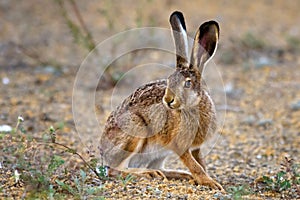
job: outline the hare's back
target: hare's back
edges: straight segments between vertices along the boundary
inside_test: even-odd
[[[144,85],[135,90],[123,103],[122,106],[136,107],[145,106],[150,106],[158,103],[162,103],[162,99],[165,93],[165,91],[167,84],[166,80],[160,80],[152,82],[151,82]]]
[[[106,123],[105,132],[109,131],[111,129],[120,128],[121,124],[125,123],[125,121],[130,122],[134,121],[136,117],[141,119],[144,121],[148,121],[151,108],[162,108],[163,106],[162,99],[164,95],[167,84],[167,80],[160,80],[151,82],[144,85],[135,90],[134,92],[123,101],[121,105],[116,108],[110,115]]]

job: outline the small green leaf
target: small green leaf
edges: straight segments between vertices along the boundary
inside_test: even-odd
[[[268,185],[270,185],[274,183],[272,179],[271,178],[267,176],[263,176],[263,182],[267,184]]]
[[[74,182],[76,187],[80,194],[81,192],[81,185],[79,180],[80,179],[76,177],[75,179],[74,177]]]
[[[62,189],[65,190],[75,196],[76,196],[76,193],[74,189],[69,185],[61,181],[57,180],[56,179],[56,183],[60,186],[61,186]]]
[[[55,155],[52,157],[52,158],[50,163],[48,167],[48,173],[52,174],[50,173],[52,173],[62,165],[66,162],[59,156]]]
[[[55,128],[52,126],[49,127],[49,132],[52,133],[54,133],[55,132]]]
[[[63,181],[55,180],[58,185],[63,187],[65,184],[66,183],[61,182]]]
[[[80,168],[80,173],[82,181],[83,182],[87,181],[86,180],[86,173],[81,169]]]
[[[101,178],[107,178],[108,174],[107,176],[107,167],[105,166],[100,166],[96,168],[96,170],[98,174],[100,177]]]
[[[96,188],[90,187],[85,191],[89,194],[87,195],[92,195],[96,192]]]
[[[55,125],[56,128],[62,130],[64,128],[65,124],[63,121],[58,123]]]
[[[291,184],[289,180],[284,180],[284,181],[280,183],[280,187],[279,191],[287,190],[287,189],[291,188]]]

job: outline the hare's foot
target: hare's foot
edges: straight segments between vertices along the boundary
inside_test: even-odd
[[[120,176],[125,177],[130,174],[134,176],[140,177],[144,177],[150,179],[156,178],[163,179],[167,179],[167,178],[163,172],[159,170],[155,169],[134,168],[128,168],[126,169],[121,169],[123,170],[115,169],[109,169],[109,176],[111,176],[115,177]]]
[[[210,188],[219,190],[223,192],[225,192],[225,191],[221,185],[222,184],[220,184],[216,181],[214,180],[210,177],[206,175],[201,176],[195,177],[195,179],[198,184],[210,187]]]
[[[144,177],[150,179],[156,178],[161,179],[167,179],[167,178],[163,172],[159,170],[155,169],[148,169],[134,168],[130,168],[126,170],[128,172],[139,177]]]
[[[161,172],[169,179],[182,179],[193,180],[193,176],[189,173],[184,171],[176,170],[162,170]]]
[[[222,191],[222,192],[226,192],[225,191],[221,185],[210,177],[209,176],[205,171],[201,164],[198,163],[190,151],[187,151],[180,156],[180,157],[182,161],[189,169],[192,174],[194,179],[198,184],[207,186],[213,189],[218,189]]]

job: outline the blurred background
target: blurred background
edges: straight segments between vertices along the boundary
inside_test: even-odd
[[[88,53],[84,46],[76,29],[77,27],[82,31],[82,25],[75,13],[79,11],[86,28],[92,36],[95,44],[96,44],[119,32],[138,27],[158,27],[169,28],[168,16],[175,10],[179,10],[183,12],[186,18],[189,35],[193,37],[194,31],[204,20],[215,19],[220,23],[221,28],[220,45],[218,57],[221,63],[230,64],[245,62],[251,58],[256,59],[256,65],[274,63],[281,61],[295,61],[299,63],[299,58],[295,58],[291,53],[299,50],[299,2],[291,0],[283,1],[278,0],[250,1],[252,2],[233,0],[191,1],[187,2],[166,0],[162,2],[154,0],[130,1],[110,1],[106,0],[100,1],[95,0],[85,1],[75,1],[77,5],[77,11],[69,1],[56,0],[48,1],[31,0],[22,2],[15,0],[0,0],[1,16],[1,29],[0,33],[1,41],[0,51],[1,55],[0,62],[1,68],[8,68],[23,65],[36,65],[39,60],[45,62],[68,66],[79,65]],[[14,48],[21,45],[21,49]]]

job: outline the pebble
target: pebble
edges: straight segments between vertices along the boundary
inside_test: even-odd
[[[252,162],[248,163],[249,166],[253,168],[254,166],[255,168],[256,164]]]
[[[7,77],[3,77],[2,79],[2,83],[5,85],[9,84],[10,83],[10,79]]]
[[[259,68],[267,66],[272,66],[276,64],[276,61],[271,59],[272,58],[270,58],[266,56],[261,56],[256,60],[254,60],[255,65],[258,69]]]
[[[248,116],[241,121],[241,123],[246,125],[250,125],[250,126],[255,124],[256,120],[255,116],[251,115],[249,116]]]
[[[243,173],[239,175],[239,178],[245,179],[249,179],[249,175],[247,175]]]
[[[230,153],[230,157],[233,158],[239,158],[243,157],[243,155],[241,151],[240,153],[237,149],[237,151],[234,151]]]
[[[154,190],[156,195],[159,195],[163,192],[157,188],[154,189],[156,190]]]
[[[270,125],[273,124],[273,120],[271,119],[262,119],[258,121],[257,125],[260,126],[265,127]]]
[[[0,132],[11,132],[12,131],[12,127],[8,125],[0,125]]]
[[[231,98],[239,98],[242,94],[244,92],[240,89],[235,88],[234,84],[231,82],[227,83],[224,87],[224,91],[227,96]]]
[[[300,100],[295,103],[292,103],[290,107],[292,111],[296,111],[300,110]]]
[[[8,116],[8,114],[4,113],[6,114],[0,114],[0,119],[3,120],[7,120]]]

